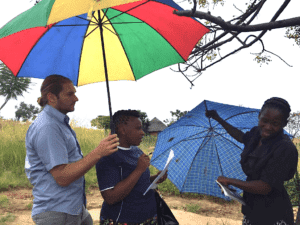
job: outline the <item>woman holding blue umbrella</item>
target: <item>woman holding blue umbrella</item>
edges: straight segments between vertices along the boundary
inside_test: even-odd
[[[243,197],[247,205],[242,207],[242,213],[244,214],[243,225],[290,225],[294,224],[294,219],[292,207],[289,197],[284,187],[283,183],[293,178],[296,171],[297,171],[298,155],[297,149],[288,136],[283,133],[283,128],[287,125],[289,114],[291,110],[287,101],[280,98],[274,97],[265,101],[259,114],[259,119],[258,126],[253,127],[249,132],[244,133],[231,125],[221,118],[215,110],[207,110],[206,116],[214,119],[222,125],[231,136],[239,142],[244,144],[245,147],[241,155],[241,166],[247,177],[246,181],[220,176],[217,181],[225,185],[231,185],[239,188],[243,190]]]

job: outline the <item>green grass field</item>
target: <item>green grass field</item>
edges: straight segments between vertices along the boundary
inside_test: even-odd
[[[25,141],[26,132],[29,127],[30,123],[21,124],[15,121],[0,119],[0,190],[4,191],[10,188],[21,187],[32,187],[25,174],[25,158],[26,154]],[[92,151],[108,133],[103,130],[96,130],[79,127],[75,127],[76,122],[72,121],[71,126],[75,131],[83,153],[85,155]],[[185,198],[210,199],[214,201],[215,197],[202,195],[198,194],[188,193],[181,194],[168,178],[166,181],[159,185],[159,190],[165,195],[171,195],[180,196]],[[149,136],[145,136],[140,146],[141,149],[147,154],[153,151],[156,141],[156,137]],[[95,168],[93,168],[85,175],[86,183],[86,188],[88,192],[89,187],[98,187]],[[290,196],[293,205],[297,204],[298,200],[294,180],[294,179],[284,183]],[[151,174],[157,174],[157,169],[150,165]],[[224,202],[224,204],[232,204],[219,198],[219,202]],[[297,144],[299,150],[300,144]]]

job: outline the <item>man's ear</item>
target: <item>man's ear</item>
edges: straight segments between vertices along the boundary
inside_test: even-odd
[[[57,99],[56,95],[52,94],[54,93],[48,92],[47,96],[48,104],[49,102],[52,106],[52,104],[56,104],[57,100]]]

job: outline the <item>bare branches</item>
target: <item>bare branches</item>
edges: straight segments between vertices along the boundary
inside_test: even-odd
[[[185,64],[178,65],[178,72],[182,73],[189,81],[193,85],[193,81],[198,77],[208,68],[220,62],[238,52],[249,47],[260,41],[262,49],[260,53],[256,53],[254,60],[260,63],[267,63],[271,61],[270,56],[265,54],[270,54],[275,56],[282,60],[286,65],[291,66],[277,54],[265,49],[263,41],[264,35],[270,30],[288,27],[295,27],[286,33],[287,37],[299,40],[300,36],[298,30],[300,30],[300,17],[296,17],[283,20],[277,20],[282,13],[284,11],[291,1],[289,0],[284,0],[277,10],[268,22],[264,22],[252,25],[252,23],[257,16],[261,13],[262,9],[266,4],[267,0],[253,0],[249,6],[244,10],[234,5],[234,7],[242,14],[226,22],[222,17],[214,16],[209,12],[196,11],[196,0],[193,0],[194,5],[192,10],[174,11],[174,14],[180,16],[193,17],[207,21],[206,23],[211,30],[195,48],[191,54],[188,60]],[[231,42],[234,44],[230,51],[225,52],[222,46],[232,46]],[[246,33],[250,33],[249,35],[245,36]],[[297,34],[295,31],[297,27]]]

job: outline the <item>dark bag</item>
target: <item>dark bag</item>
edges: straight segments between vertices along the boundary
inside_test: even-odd
[[[155,191],[155,195],[157,206],[157,217],[158,225],[179,225],[178,221],[176,219],[168,206],[163,199],[162,199],[157,191]]]

